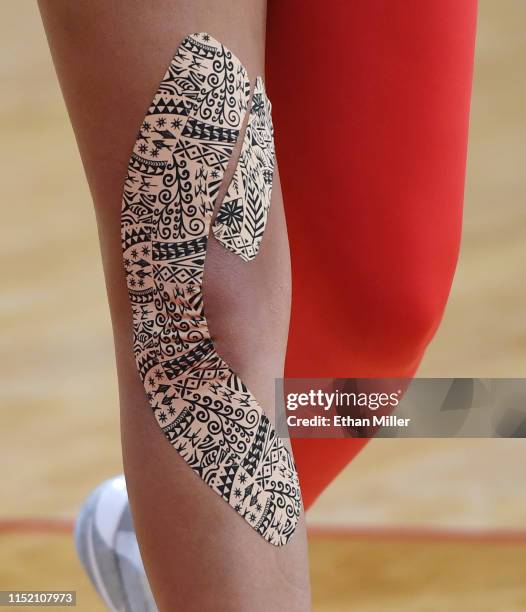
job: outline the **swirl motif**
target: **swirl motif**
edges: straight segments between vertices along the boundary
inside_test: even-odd
[[[275,153],[270,101],[267,96],[262,78],[257,76],[249,118],[239,159],[233,177],[212,228],[215,238],[226,248],[246,261],[254,259],[258,253],[266,226],[270,206],[275,162]]]
[[[284,545],[293,534],[300,514],[301,500],[298,479],[292,457],[251,392],[215,350],[204,314],[202,283],[214,201],[239,134],[248,104],[250,85],[245,68],[231,52],[205,32],[186,37],[179,47],[150,106],[138,135],[130,161],[123,194],[121,229],[124,263],[133,316],[134,355],[152,411],[165,436],[193,470],[259,533],[274,545]],[[258,76],[251,112],[268,126],[267,106],[261,94],[262,80]],[[273,159],[273,153],[260,138],[254,158],[261,173],[261,158]]]

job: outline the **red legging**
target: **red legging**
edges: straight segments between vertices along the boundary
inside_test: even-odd
[[[288,377],[412,377],[441,318],[451,285],[459,249],[476,17],[476,0],[334,0],[322,3],[317,0],[269,0],[267,26],[267,87],[273,106],[276,144],[291,246],[293,273],[293,302],[286,371]],[[366,440],[294,440],[293,445],[306,508],[365,444]]]

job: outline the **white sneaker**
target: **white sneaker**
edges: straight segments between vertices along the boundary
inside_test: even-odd
[[[158,612],[146,576],[140,554],[130,511],[124,476],[117,476],[104,482],[95,489],[85,501],[78,514],[75,530],[75,538],[78,555],[91,581],[108,608],[114,612]]]

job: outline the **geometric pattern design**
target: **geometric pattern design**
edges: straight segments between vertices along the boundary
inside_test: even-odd
[[[265,229],[270,206],[275,162],[275,152],[270,101],[267,96],[262,78],[257,76],[254,90],[249,118],[240,155],[234,174],[213,225],[214,236],[225,248],[238,255],[245,261],[253,260],[258,252]]]
[[[122,199],[121,231],[124,265],[133,319],[133,351],[149,403],[162,432],[193,470],[262,536],[274,545],[284,545],[293,534],[300,515],[301,499],[298,478],[292,456],[249,389],[216,351],[206,321],[202,289],[204,268],[214,204],[248,107],[250,84],[246,70],[239,60],[219,42],[206,33],[198,33],[186,37],[177,49],[139,130],[129,164]],[[260,78],[252,110],[260,120],[269,107],[262,96],[262,82]]]

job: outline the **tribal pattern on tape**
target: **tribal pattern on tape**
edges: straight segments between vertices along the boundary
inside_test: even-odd
[[[239,159],[234,174],[213,225],[214,236],[225,248],[238,255],[246,262],[256,258],[265,229],[270,205],[274,172],[275,154],[271,113],[271,104],[266,94],[262,77],[257,77],[254,90],[249,118]]]
[[[301,502],[298,478],[292,457],[251,392],[215,350],[204,313],[202,286],[208,239],[214,203],[247,110],[250,86],[246,70],[231,52],[205,32],[188,36],[180,45],[158,89],[139,132],[128,167],[123,196],[121,232],[125,271],[133,315],[133,340],[136,363],[156,419],[164,434],[193,470],[259,533],[274,545],[284,545],[293,534],[300,514]]]

